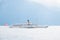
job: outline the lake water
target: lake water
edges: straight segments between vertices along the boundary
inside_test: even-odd
[[[47,28],[29,28],[31,29],[25,28],[12,28],[4,27],[0,27],[0,40],[60,40],[60,26],[50,26]]]

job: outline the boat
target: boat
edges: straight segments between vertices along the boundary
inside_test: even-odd
[[[48,28],[47,24],[46,26],[42,25],[33,24],[28,20],[27,19],[27,23],[23,24],[15,24],[10,26],[10,28]]]

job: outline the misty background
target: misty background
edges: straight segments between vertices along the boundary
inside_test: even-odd
[[[9,25],[17,23],[22,23],[26,22],[27,18],[28,19],[34,24],[47,25],[60,25],[60,1],[56,0],[55,1],[53,0],[49,1],[51,0],[48,1],[44,0],[0,0],[0,25],[4,25],[6,23],[10,24]]]

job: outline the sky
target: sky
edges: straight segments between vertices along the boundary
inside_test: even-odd
[[[60,25],[60,0],[0,0],[0,25],[2,25],[6,24],[6,23],[10,25],[13,24],[19,23],[23,23],[28,22],[25,20],[29,19],[33,24],[48,25]]]

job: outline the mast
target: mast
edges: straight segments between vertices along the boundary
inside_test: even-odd
[[[27,25],[30,25],[30,21],[28,19],[27,21]]]

